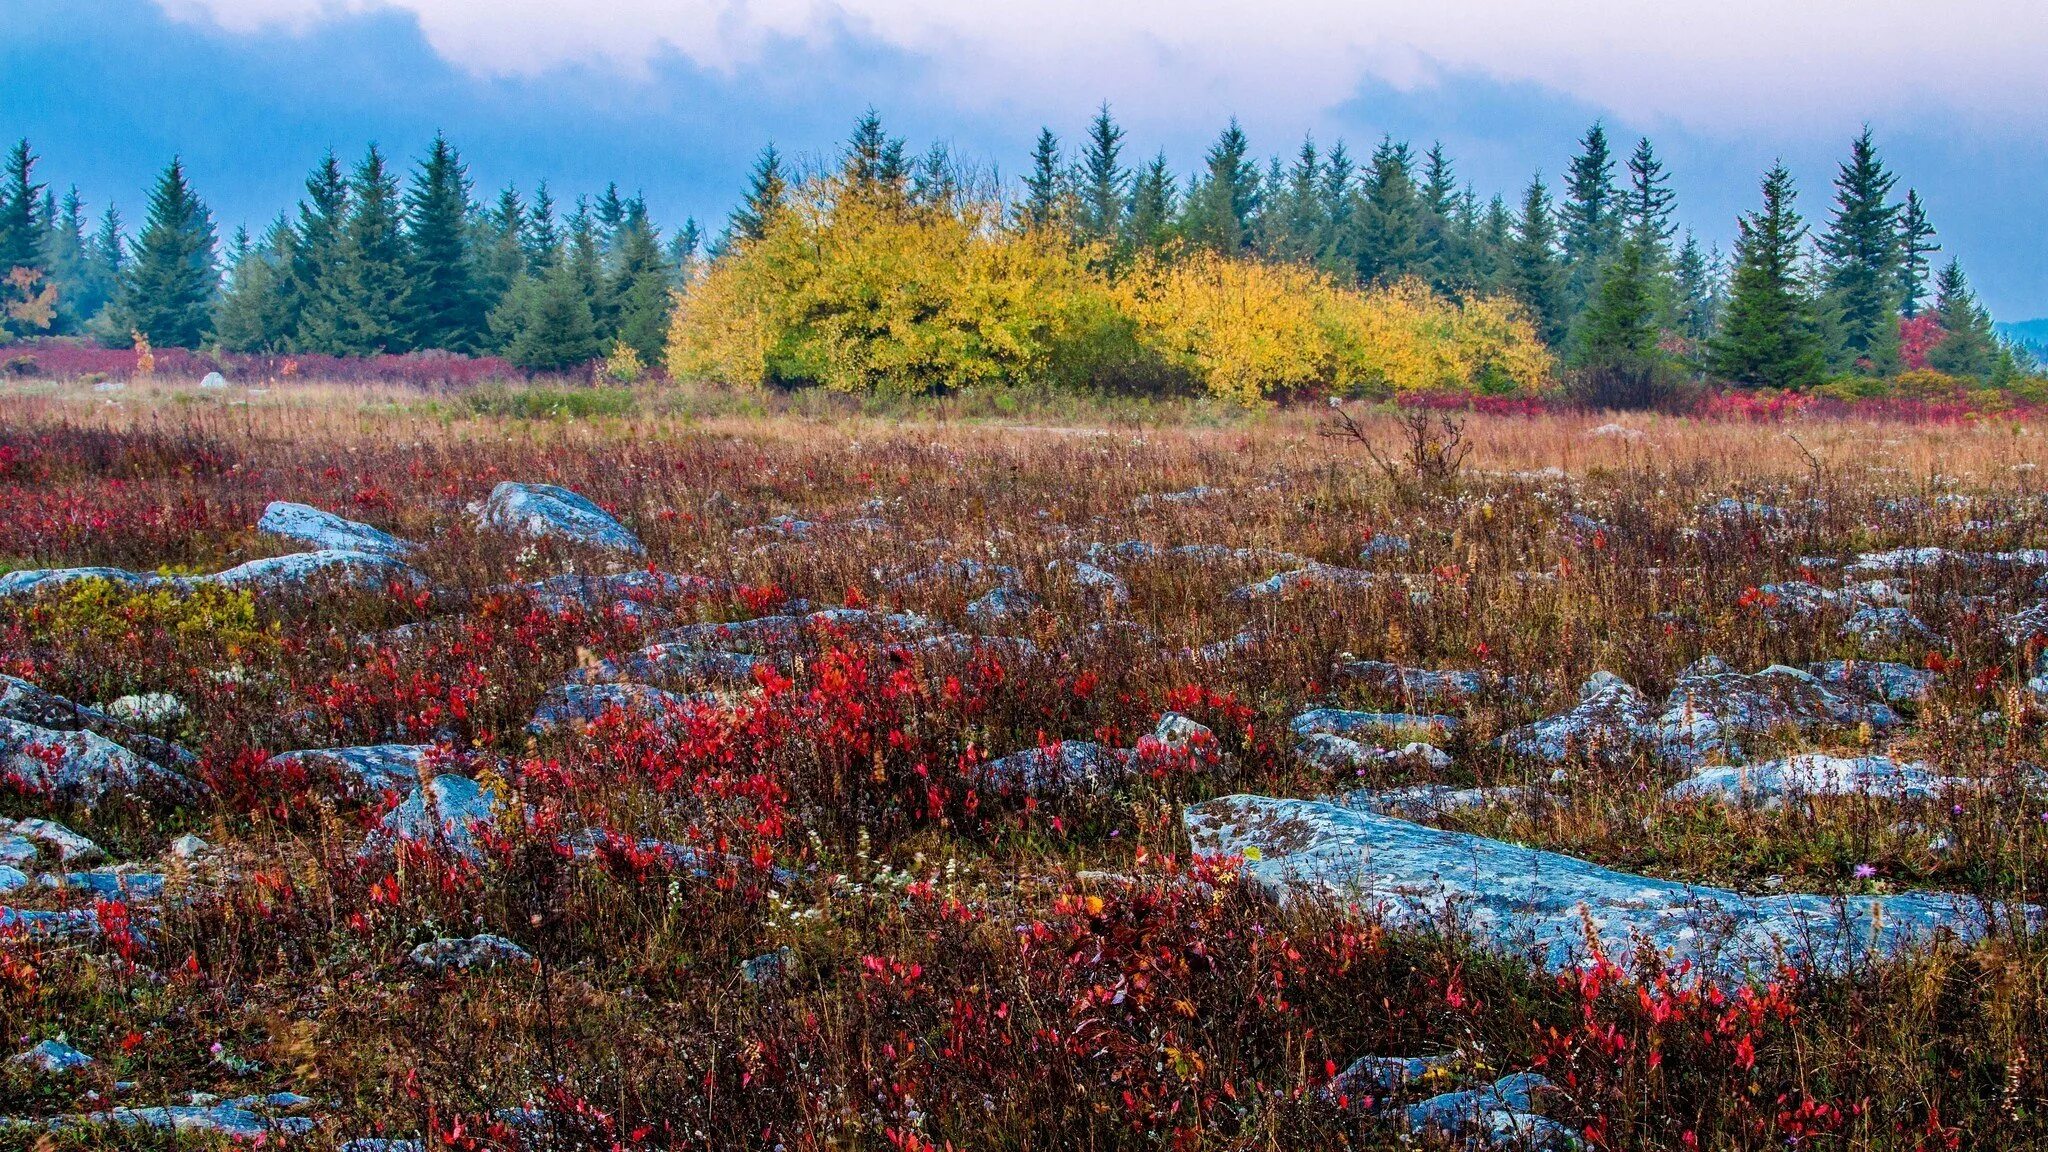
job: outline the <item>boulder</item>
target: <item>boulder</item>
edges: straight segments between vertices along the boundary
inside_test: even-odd
[[[21,570],[0,574],[0,596],[20,595],[49,591],[74,582],[89,580],[102,580],[128,586],[147,586],[158,582],[158,577],[110,567],[75,567],[77,568]]]
[[[395,583],[417,588],[427,586],[426,578],[418,571],[390,555],[355,550],[331,549],[259,559],[211,575],[177,578],[184,587],[209,585],[268,592],[299,589],[311,584],[373,592],[380,591]]]
[[[1406,1107],[1404,1117],[1411,1130],[1451,1137],[1470,1147],[1522,1149],[1567,1149],[1577,1147],[1577,1142],[1564,1126],[1531,1112],[1534,1094],[1551,1086],[1547,1078],[1535,1073],[1519,1073],[1505,1077],[1486,1088],[1445,1093]]]
[[[989,779],[996,784],[1034,793],[1100,786],[1114,782],[1129,772],[1133,757],[1130,752],[1084,741],[1065,741],[1048,748],[1029,749],[991,762],[984,769]]]
[[[1189,807],[1184,817],[1195,850],[1242,856],[1248,876],[1285,898],[1300,895],[1331,899],[1375,916],[1390,928],[1457,932],[1494,951],[1529,957],[1549,971],[1570,971],[1586,960],[1587,932],[1594,934],[1606,956],[1626,969],[1645,946],[1711,974],[1736,980],[1775,972],[1782,959],[1834,973],[1872,956],[1889,956],[1944,934],[1971,941],[1987,932],[1990,907],[1979,898],[1922,892],[1887,897],[1802,895],[1750,896],[1731,891],[1630,875],[1564,855],[1426,826],[1325,802],[1237,795]],[[2038,920],[2039,909],[2011,906],[2004,913]]]
[[[228,381],[219,371],[210,371],[199,381],[199,388],[213,390],[224,389],[228,387]]]
[[[1047,572],[1062,576],[1085,593],[1111,605],[1123,605],[1129,602],[1129,590],[1124,580],[1108,570],[1084,561],[1073,560],[1069,561],[1055,560],[1048,565]]]
[[[1900,718],[1886,705],[1837,693],[1809,672],[1777,665],[1752,674],[1735,673],[1725,662],[1709,655],[1684,671],[1655,724],[1654,736],[1660,757],[1688,767],[1719,757],[1738,762],[1747,757],[1743,742],[1778,733],[1810,735],[1828,728],[1855,728],[1866,724],[1878,730],[1895,725]]]
[[[1450,767],[1453,761],[1449,755],[1430,744],[1418,741],[1408,743],[1398,748],[1389,748],[1328,733],[1310,733],[1296,744],[1296,753],[1309,763],[1327,772],[1359,770],[1382,765],[1407,764],[1417,767],[1440,770]]]
[[[421,763],[435,751],[436,745],[379,744],[375,745],[299,750],[279,754],[266,762],[265,768],[276,769],[300,768],[317,773],[332,773],[353,793],[370,794],[413,788],[419,781]]]
[[[1879,607],[1866,605],[1857,609],[1844,624],[1841,635],[1868,645],[1881,646],[1895,646],[1909,642],[1939,645],[1941,637],[1904,607]]]
[[[1923,702],[1934,687],[1935,675],[1932,671],[1892,662],[1857,660],[1831,660],[1809,664],[1806,669],[1825,685],[1838,691],[1875,698],[1894,704]]]
[[[1900,762],[1886,756],[1841,757],[1821,754],[1803,754],[1746,767],[1725,766],[1704,769],[1666,789],[1666,797],[1674,800],[1705,799],[1730,804],[1755,804],[1771,808],[1804,797],[1868,795],[1899,799],[1933,800],[1966,781],[1937,775],[1921,762]]]
[[[0,717],[0,772],[33,790],[42,790],[90,804],[115,791],[154,791],[187,793],[198,790],[196,783],[94,732],[53,730]]]
[[[111,718],[128,723],[155,726],[169,725],[187,716],[187,708],[179,698],[168,693],[153,692],[149,693],[125,695],[107,703],[100,711]]]
[[[1237,603],[1247,603],[1284,596],[1289,593],[1318,588],[1331,589],[1366,589],[1384,578],[1371,572],[1316,563],[1312,563],[1241,587],[1228,594],[1228,600]]]
[[[692,705],[707,702],[705,697],[686,697],[637,683],[609,683],[593,685],[566,683],[553,688],[544,696],[527,728],[529,733],[540,734],[591,724],[612,711],[658,720]]]
[[[388,849],[402,841],[441,847],[458,856],[475,861],[482,857],[473,833],[474,826],[493,824],[497,816],[490,795],[471,778],[444,772],[435,776],[425,787],[416,787],[400,805],[387,813],[364,847],[368,852]]]
[[[1452,716],[1404,713],[1368,712],[1318,707],[1294,717],[1290,724],[1291,729],[1299,738],[1323,733],[1353,739],[1361,735],[1407,733],[1427,733],[1434,739],[1443,739],[1460,728],[1460,722]]]
[[[12,720],[39,728],[65,732],[92,731],[165,768],[187,768],[197,763],[194,756],[180,746],[132,729],[118,717],[80,704],[12,676],[0,675],[0,720]],[[161,694],[132,698],[138,710],[162,716],[163,702],[151,700]]]
[[[12,828],[13,836],[31,843],[49,848],[60,863],[67,866],[88,864],[105,858],[105,853],[95,842],[61,824],[42,818],[27,818],[17,821]]]
[[[1371,660],[1354,660],[1340,663],[1336,670],[1338,675],[1383,698],[1394,698],[1433,705],[1462,703],[1480,697],[1494,682],[1492,675],[1481,671],[1444,670],[1440,671],[1405,667],[1388,662]]]
[[[1579,757],[1606,761],[1626,756],[1651,735],[1652,707],[1640,691],[1611,673],[1600,670],[1581,687],[1578,704],[1569,711],[1511,731],[1502,738],[1502,746],[1513,755],[1553,764]]]
[[[978,624],[988,624],[1009,621],[1028,616],[1040,606],[1037,597],[1024,590],[1006,586],[994,589],[966,606],[965,612],[969,619]]]
[[[410,951],[409,960],[413,965],[431,971],[452,971],[485,970],[504,965],[533,963],[533,957],[514,942],[496,934],[481,934],[466,938],[442,938],[420,944]]]
[[[592,501],[570,490],[550,484],[528,484],[506,481],[495,486],[481,511],[482,526],[510,534],[562,540],[578,545],[644,556],[646,550],[637,537]]]
[[[62,1041],[45,1039],[13,1057],[14,1062],[27,1065],[43,1073],[59,1075],[68,1074],[82,1069],[93,1063],[92,1057]]]
[[[257,530],[310,545],[317,550],[349,551],[382,555],[401,559],[420,551],[419,545],[396,537],[372,526],[350,520],[305,504],[277,501],[268,505],[256,524]]]

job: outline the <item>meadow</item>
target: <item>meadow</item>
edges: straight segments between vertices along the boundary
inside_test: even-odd
[[[301,380],[265,388],[0,384],[0,715],[0,1058],[0,1145],[47,1150],[261,1146],[330,1150],[1590,1147],[1934,1149],[2048,1144],[2048,959],[2035,910],[2048,861],[2047,680],[2033,682],[2048,628],[2044,427],[2020,415],[1912,421],[1733,412],[1727,418],[1308,406],[1251,413],[1180,404],[1017,411],[621,390],[425,391]],[[1379,859],[1402,874],[1354,884],[1351,863]],[[1589,880],[1549,852],[1613,869]]]

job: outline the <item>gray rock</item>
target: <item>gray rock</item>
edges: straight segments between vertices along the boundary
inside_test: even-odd
[[[0,864],[0,895],[10,894],[28,886],[32,882],[26,873],[11,865]]]
[[[705,697],[687,697],[636,683],[608,683],[591,685],[571,683],[555,686],[544,696],[527,728],[530,733],[540,734],[592,724],[612,711],[659,721],[692,705],[707,702]]]
[[[1560,1149],[1574,1147],[1576,1143],[1564,1127],[1530,1111],[1535,1092],[1551,1087],[1547,1079],[1536,1073],[1519,1073],[1504,1078],[1487,1088],[1446,1093],[1409,1106],[1403,1115],[1411,1129],[1421,1132],[1434,1132],[1460,1139],[1470,1146],[1493,1148]]]
[[[376,745],[299,750],[283,753],[271,758],[265,766],[272,769],[301,768],[314,773],[334,773],[352,793],[375,794],[390,790],[410,789],[418,783],[421,764],[436,749],[434,745],[380,744]]]
[[[126,695],[109,702],[101,709],[108,717],[128,723],[155,726],[173,724],[187,715],[187,708],[179,698],[168,693],[151,693]]]
[[[760,985],[776,985],[788,976],[793,960],[793,953],[787,946],[743,961],[740,966],[742,979],[749,984]]]
[[[570,682],[586,684],[628,683],[652,680],[751,686],[757,667],[774,668],[778,662],[770,658],[735,652],[709,651],[689,643],[657,643],[627,655],[607,660],[572,673]]]
[[[1626,969],[1644,946],[1715,975],[1735,979],[1774,971],[1784,957],[1822,971],[1838,972],[1869,956],[1889,956],[1946,933],[1969,942],[1987,931],[1987,905],[1974,897],[1921,893],[1885,897],[1753,896],[1617,872],[1572,857],[1426,826],[1324,802],[1238,795],[1191,806],[1184,819],[1195,850],[1245,856],[1247,875],[1283,896],[1306,894],[1358,906],[1392,928],[1427,931],[1456,930],[1496,952],[1529,956],[1548,971],[1569,971],[1584,961],[1589,928],[1608,957]],[[2011,907],[2003,913],[2038,920],[2039,909]]]
[[[188,861],[197,859],[213,851],[213,845],[195,834],[187,833],[175,839],[168,848],[168,854],[174,858]]]
[[[409,960],[413,965],[431,971],[467,971],[473,969],[485,970],[504,965],[533,963],[533,957],[514,942],[495,934],[480,934],[467,938],[442,938],[420,944],[409,953]]]
[[[967,605],[965,611],[968,618],[978,624],[988,624],[1009,621],[1028,616],[1039,607],[1039,599],[1027,591],[1009,587],[998,587]]]
[[[1458,730],[1460,722],[1452,716],[1405,713],[1366,712],[1329,708],[1316,708],[1296,716],[1290,723],[1291,730],[1300,738],[1323,733],[1352,739],[1362,735],[1414,732],[1428,733],[1435,739],[1441,739]]]
[[[1878,730],[1896,725],[1899,717],[1886,705],[1839,694],[1808,672],[1776,665],[1752,674],[1738,674],[1712,655],[1695,663],[1682,674],[1656,723],[1655,738],[1660,756],[1678,765],[1697,765],[1719,756],[1738,762],[1747,756],[1742,742],[1787,731],[1804,737],[1829,728],[1854,728],[1866,724]]]
[[[1413,549],[1410,543],[1405,537],[1382,533],[1376,533],[1365,543],[1358,558],[1363,562],[1370,562],[1387,557],[1405,555]]]
[[[0,931],[17,932],[31,939],[66,939],[96,937],[101,931],[97,913],[91,908],[70,909],[58,911],[28,910],[0,907]]]
[[[43,1073],[59,1075],[68,1074],[82,1069],[94,1063],[92,1057],[62,1041],[46,1039],[13,1057],[14,1062],[28,1065]]]
[[[1434,819],[1465,810],[1503,805],[1526,806],[1532,794],[1530,789],[1519,786],[1456,788],[1441,784],[1425,784],[1398,789],[1356,792],[1342,798],[1344,806],[1402,819],[1420,821]]]
[[[507,481],[494,486],[481,512],[481,523],[486,527],[512,534],[538,538],[551,538],[591,547],[644,556],[645,548],[634,534],[590,500],[570,490],[549,484],[526,484]]]
[[[1940,638],[1934,631],[1905,608],[1864,606],[1857,609],[1843,626],[1842,636],[1867,644],[1893,646],[1912,641],[1939,644]]]
[[[395,583],[413,587],[426,587],[426,577],[395,557],[373,552],[330,549],[259,559],[211,575],[177,578],[175,582],[188,587],[209,585],[266,592],[293,591],[314,585],[378,592]]]
[[[1708,799],[1730,804],[1754,804],[1772,808],[1803,797],[1867,795],[1898,799],[1932,800],[1967,781],[1937,775],[1920,762],[1900,762],[1885,756],[1841,757],[1819,754],[1804,754],[1747,767],[1726,766],[1704,769],[1665,790],[1667,798],[1675,800]]]
[[[309,1107],[313,1101],[290,1092],[265,1095],[241,1097],[225,1101],[139,1108],[119,1108],[51,1122],[52,1129],[82,1122],[223,1135],[234,1139],[249,1140],[311,1134],[316,1122],[307,1116],[286,1115]]]
[[[1216,743],[1215,733],[1209,728],[1176,711],[1163,714],[1155,726],[1151,737],[1160,744],[1172,748],[1212,746]]]
[[[19,866],[31,863],[39,858],[40,852],[35,843],[27,837],[15,834],[11,830],[12,826],[0,821],[0,864],[11,866]]]
[[[1892,662],[1856,660],[1832,660],[1809,664],[1806,669],[1825,685],[1837,690],[1880,699],[1893,704],[1923,702],[1934,687],[1935,675],[1932,671]]]
[[[145,587],[158,582],[158,577],[107,567],[81,567],[77,568],[24,570],[0,574],[0,596],[12,596],[49,591],[68,584],[85,580],[102,580],[133,587]]]
[[[92,893],[96,898],[134,903],[155,901],[161,898],[166,886],[166,878],[161,874],[127,870],[96,870],[58,874],[46,874],[40,878],[43,887],[54,890]]]
[[[1367,1056],[1358,1059],[1335,1076],[1325,1090],[1324,1095],[1356,1098],[1371,1094],[1385,1094],[1413,1087],[1434,1076],[1447,1075],[1462,1062],[1462,1057],[1456,1053],[1424,1057]]]
[[[1051,749],[1035,748],[1016,753],[989,763],[984,770],[994,783],[1033,793],[1102,786],[1114,782],[1128,773],[1133,756],[1130,752],[1084,741],[1063,741]]]
[[[1339,676],[1356,683],[1379,696],[1434,705],[1462,703],[1476,699],[1485,693],[1495,681],[1491,674],[1480,671],[1445,670],[1441,671],[1405,667],[1384,661],[1356,660],[1340,663],[1336,669]]]
[[[259,531],[312,545],[314,549],[363,552],[403,559],[419,551],[421,545],[401,539],[372,526],[350,520],[305,504],[277,501],[268,505],[256,525]]]
[[[1123,579],[1105,569],[1083,561],[1065,561],[1055,560],[1048,565],[1048,572],[1065,576],[1069,581],[1087,593],[1113,605],[1123,605],[1129,602],[1129,590]]]
[[[1318,732],[1303,737],[1296,745],[1296,753],[1309,763],[1327,772],[1359,770],[1377,766],[1407,763],[1419,767],[1439,770],[1451,767],[1452,759],[1448,754],[1428,743],[1410,742],[1398,748],[1389,748],[1328,733]]]
[[[1511,731],[1502,738],[1502,746],[1513,755],[1555,764],[1579,757],[1604,761],[1624,757],[1651,736],[1653,709],[1641,692],[1610,672],[1598,671],[1580,689],[1579,703],[1569,711]]]
[[[188,751],[167,741],[135,730],[121,720],[102,711],[81,705],[12,676],[0,675],[0,720],[12,720],[38,728],[64,732],[90,731],[119,744],[164,768],[185,768],[196,764],[196,758]]]
[[[219,371],[210,371],[199,381],[199,388],[213,390],[224,389],[228,387],[228,381]]]
[[[25,818],[12,825],[15,836],[49,848],[60,863],[66,865],[87,864],[104,859],[106,854],[95,842],[61,824],[42,818]]]
[[[33,788],[91,804],[113,791],[151,791],[190,793],[198,790],[195,783],[91,731],[55,731],[0,717],[0,771]]]
[[[1289,593],[1314,589],[1366,589],[1379,582],[1383,577],[1370,572],[1316,563],[1311,564],[1242,586],[1228,595],[1230,602],[1245,603],[1280,597]]]
[[[481,858],[472,829],[478,825],[490,826],[495,820],[495,810],[490,798],[473,779],[449,773],[437,774],[427,786],[416,789],[396,808],[389,812],[365,846],[367,852],[385,850],[402,841],[439,846],[463,858],[474,860]]]

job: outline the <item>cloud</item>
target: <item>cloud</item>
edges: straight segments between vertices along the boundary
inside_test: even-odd
[[[2000,119],[2024,118],[2048,93],[2048,5],[1986,0],[1642,0],[1266,0],[1258,4],[1195,0],[983,0],[580,0],[158,0],[175,18],[208,20],[232,31],[297,28],[375,10],[410,12],[435,50],[460,67],[484,75],[531,75],[570,63],[607,63],[637,75],[666,53],[726,74],[775,69],[779,47],[861,40],[922,58],[949,97],[971,106],[1103,94],[1138,114],[1165,112],[1191,93],[1251,113],[1331,107],[1371,80],[1403,88],[1429,85],[1448,72],[1478,72],[1509,82],[1535,83],[1625,116],[1708,127],[1785,126],[1806,117],[1951,110]]]

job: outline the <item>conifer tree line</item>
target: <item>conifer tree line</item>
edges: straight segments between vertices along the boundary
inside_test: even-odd
[[[1887,168],[1867,128],[1839,167],[1824,225],[1808,227],[1789,171],[1775,165],[1725,257],[1679,226],[1671,174],[1648,138],[1619,146],[1597,122],[1577,142],[1554,187],[1540,172],[1514,197],[1479,194],[1440,144],[1421,150],[1387,136],[1362,156],[1306,138],[1290,156],[1260,160],[1233,119],[1190,175],[1176,174],[1163,153],[1140,158],[1105,104],[1075,144],[1041,130],[1023,176],[1010,188],[937,147],[917,157],[869,111],[836,159],[800,173],[772,145],[763,151],[722,234],[708,246],[692,220],[665,242],[641,199],[613,186],[563,209],[543,182],[528,196],[511,186],[480,203],[455,148],[441,136],[404,172],[374,146],[350,167],[330,152],[307,177],[303,199],[256,237],[238,229],[225,243],[175,160],[154,187],[138,233],[110,205],[91,221],[75,188],[61,196],[37,180],[36,157],[25,140],[9,151],[0,190],[0,262],[12,303],[0,320],[14,336],[39,332],[244,352],[352,355],[430,350],[501,355],[529,369],[571,368],[627,346],[648,364],[659,361],[676,290],[718,252],[761,238],[803,179],[834,175],[930,204],[989,191],[1005,199],[1005,227],[1049,232],[1095,248],[1111,268],[1187,250],[1309,266],[1361,286],[1414,279],[1449,297],[1504,296],[1515,299],[1563,362],[1581,373],[1639,377],[1678,373],[1754,386],[1801,387],[1839,376],[1891,377],[1909,366],[1901,335],[1917,331],[1932,369],[1996,383],[2020,370],[1954,260],[1935,268],[1940,247],[1923,201]]]

